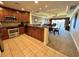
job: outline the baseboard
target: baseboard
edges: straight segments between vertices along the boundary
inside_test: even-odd
[[[79,48],[76,42],[74,37],[73,36],[71,32],[70,33],[75,44],[77,48],[78,53],[79,52]]]

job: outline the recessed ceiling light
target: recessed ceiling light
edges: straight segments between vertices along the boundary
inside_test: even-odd
[[[0,4],[4,4],[1,0],[0,3]]]
[[[1,10],[2,10],[1,6],[0,9]]]
[[[45,9],[46,8],[49,6],[45,5]]]
[[[15,12],[18,13],[19,13],[19,11]]]
[[[21,10],[26,10],[23,8],[21,8]]]
[[[42,10],[42,8],[39,9]]]
[[[36,5],[38,2],[39,1],[35,1]]]

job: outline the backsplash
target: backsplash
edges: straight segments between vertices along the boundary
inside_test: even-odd
[[[15,26],[17,26],[21,23],[11,23],[13,22],[9,23],[4,23],[6,22],[2,23],[1,23],[3,27]]]

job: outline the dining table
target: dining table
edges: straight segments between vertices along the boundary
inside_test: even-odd
[[[54,26],[50,26],[49,29],[50,31],[54,32],[54,35],[57,31],[59,35],[59,32],[60,26],[56,26],[58,25]]]

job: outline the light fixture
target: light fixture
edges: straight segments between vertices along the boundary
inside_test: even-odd
[[[45,5],[45,9],[46,8],[49,6]]]
[[[42,8],[39,9],[42,10]]]
[[[2,10],[1,6],[0,9],[1,10]]]
[[[37,19],[35,19],[35,22],[37,22]]]
[[[19,11],[15,12],[18,13],[19,13]]]
[[[38,2],[39,1],[35,1],[36,5]]]
[[[1,0],[0,3],[0,4],[4,4]]]
[[[24,11],[26,9],[22,8],[20,9]]]

